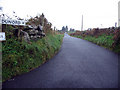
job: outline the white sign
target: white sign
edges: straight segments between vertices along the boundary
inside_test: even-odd
[[[5,32],[0,32],[0,41],[2,41],[6,40],[5,36]]]
[[[15,25],[20,25],[25,26],[25,21],[23,20],[16,20],[6,19],[2,19],[2,24],[6,24]]]

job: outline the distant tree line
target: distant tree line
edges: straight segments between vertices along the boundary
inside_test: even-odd
[[[58,31],[63,33],[68,32],[68,31],[74,32],[76,30],[71,28],[70,29],[70,30],[68,28],[68,26],[63,26],[61,30],[58,30]]]
[[[74,32],[76,30],[71,28],[70,27],[70,32]]]
[[[68,26],[63,26],[62,28],[62,32],[68,32]]]

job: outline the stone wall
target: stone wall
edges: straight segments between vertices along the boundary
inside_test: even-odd
[[[40,26],[38,26],[35,28],[31,27],[31,28],[28,26],[17,26],[7,25],[3,24],[2,27],[3,27],[2,30],[3,32],[12,33],[11,36],[11,37],[14,36],[20,40],[23,41],[23,40],[27,42],[30,42],[30,40],[37,40],[38,39],[46,36],[43,29],[41,28],[37,28]],[[9,27],[15,28],[11,30],[7,30],[8,26]]]

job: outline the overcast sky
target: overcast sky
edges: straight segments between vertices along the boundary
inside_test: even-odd
[[[84,18],[83,23],[83,28],[86,29],[91,28],[95,28],[99,27],[101,28],[106,27],[110,27],[115,26],[115,22],[118,22],[118,1],[120,1],[120,0],[0,0],[0,6],[3,7],[3,13],[7,14],[8,15],[12,15],[14,10],[16,13],[16,15],[22,18],[27,18],[27,15],[35,17],[36,15],[44,13],[45,16],[48,20],[50,22],[54,25],[52,26],[56,26],[57,29],[61,29],[62,27],[67,25],[69,28],[73,28],[77,30],[79,30],[81,29],[82,13]]]

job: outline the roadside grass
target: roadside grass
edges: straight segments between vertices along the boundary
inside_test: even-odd
[[[80,38],[94,43],[98,45],[108,49],[115,52],[115,53],[119,53],[120,51],[120,44],[114,47],[112,46],[114,42],[113,37],[115,36],[113,35],[107,35],[103,34],[97,37],[86,35],[85,37],[78,35],[74,35],[74,37]]]
[[[38,67],[47,61],[51,58],[57,53],[61,46],[63,38],[64,35],[62,34],[53,34],[55,35],[49,34],[45,37],[36,41],[31,41],[31,44],[29,44],[23,41],[24,42],[20,42],[20,41],[16,39],[17,38],[13,36],[10,38],[8,33],[7,35],[7,39],[6,41],[2,43],[2,80],[3,82],[12,78],[17,75],[24,74],[22,73],[28,72]]]

